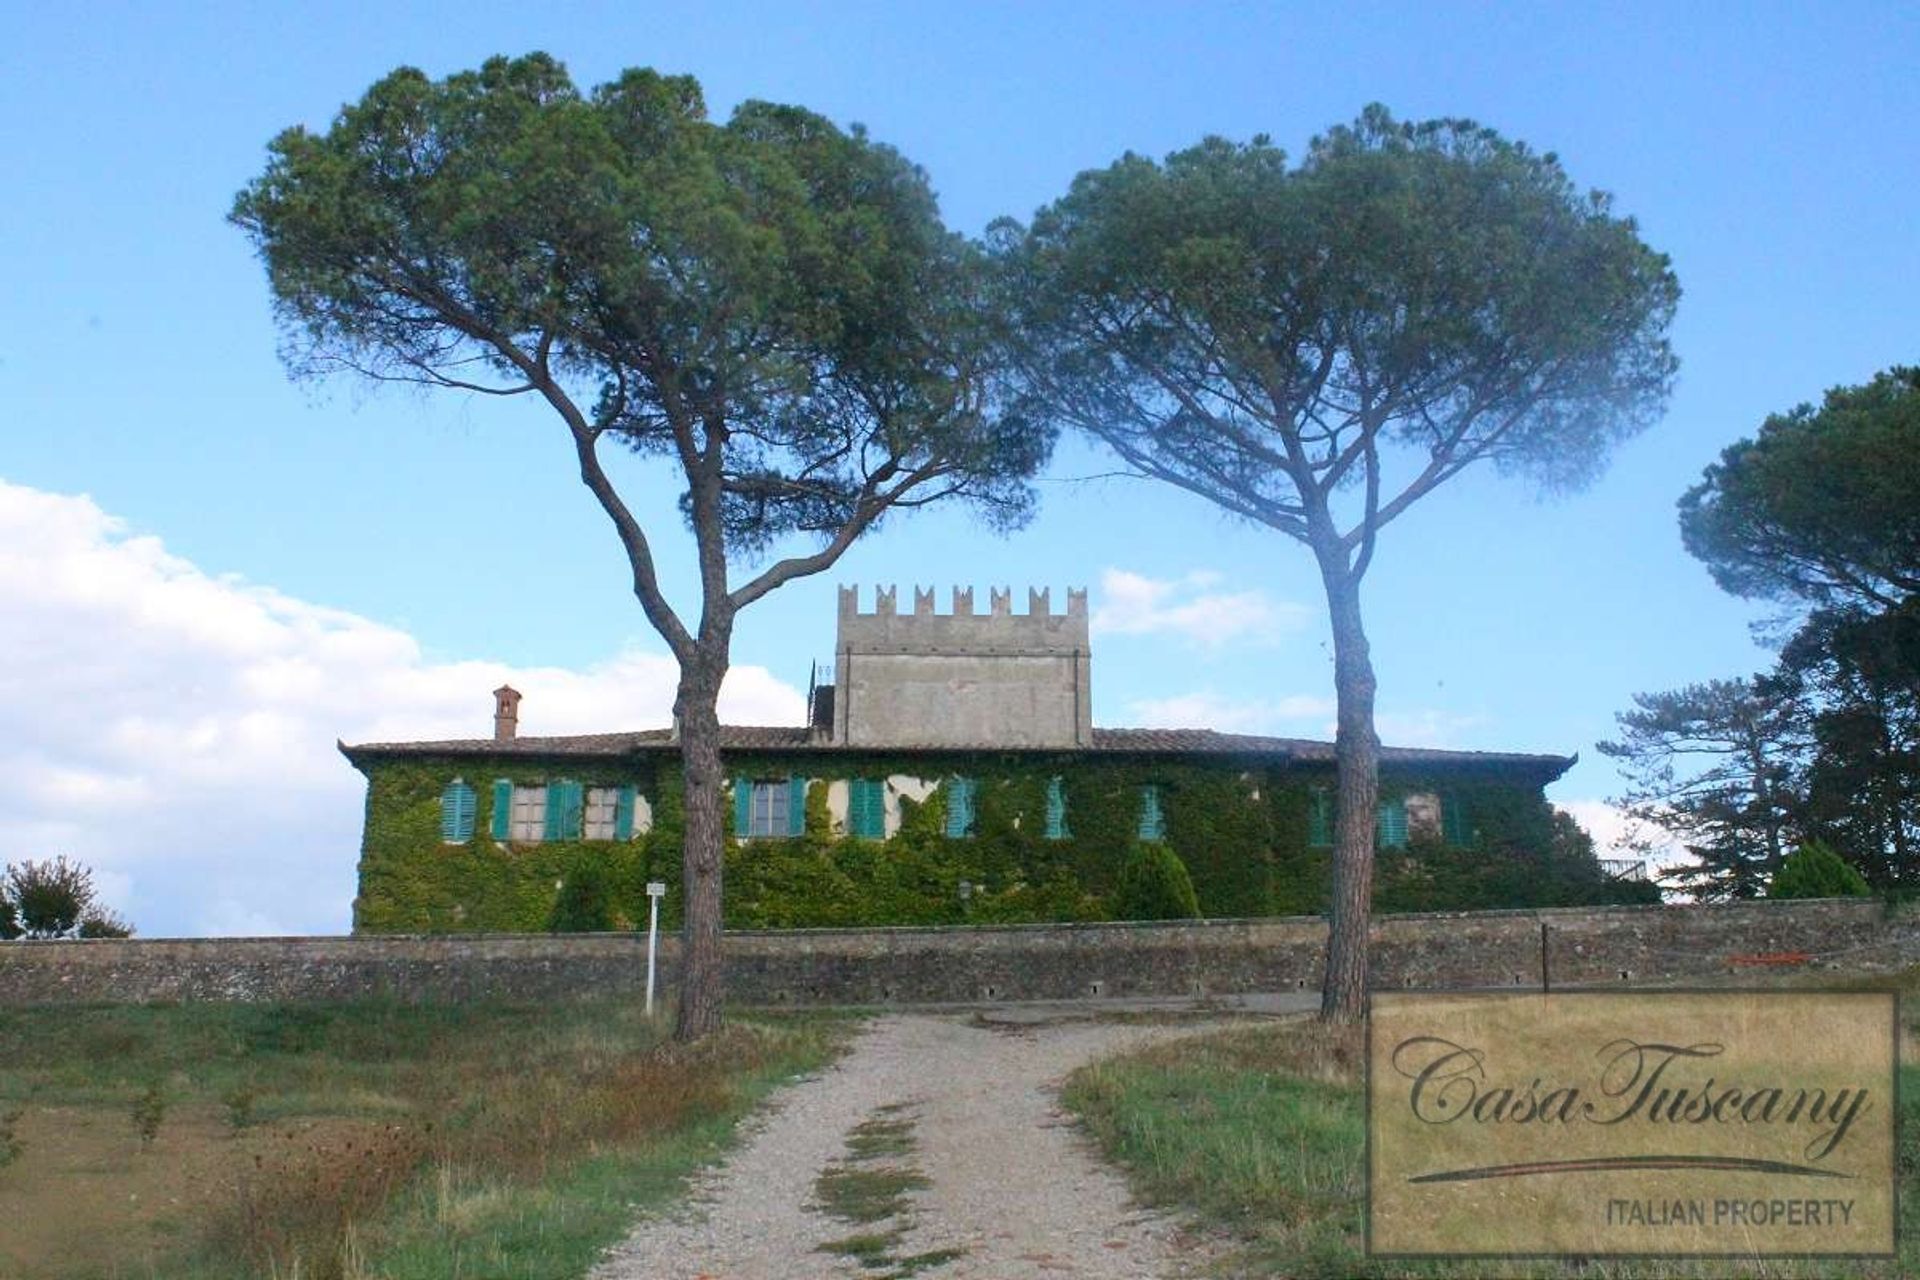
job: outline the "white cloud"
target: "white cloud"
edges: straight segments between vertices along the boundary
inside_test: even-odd
[[[1099,594],[1089,622],[1094,632],[1106,634],[1173,633],[1203,647],[1215,648],[1237,641],[1268,643],[1307,624],[1315,614],[1297,603],[1275,601],[1262,590],[1232,591],[1215,590],[1223,580],[1219,573],[1201,570],[1173,579],[1155,579],[1125,570],[1110,568],[1102,571]]]
[[[1690,864],[1693,860],[1682,848],[1662,831],[1636,823],[1616,806],[1599,799],[1577,799],[1555,802],[1556,807],[1572,816],[1593,839],[1598,857],[1645,859],[1652,870],[1657,871]],[[1649,848],[1635,847],[1635,840],[1648,842]]]
[[[365,782],[337,752],[333,743],[489,736],[492,689],[508,681],[524,693],[520,731],[532,735],[663,727],[669,716],[676,671],[670,657],[635,649],[587,668],[519,667],[481,660],[430,662],[407,632],[199,568],[104,512],[88,497],[48,493],[0,481],[0,702],[9,731],[0,736],[0,862],[65,854],[93,867],[104,896],[145,934],[333,932],[348,927]],[[803,696],[759,667],[732,670],[721,696],[722,717],[734,722],[801,723]]]
[[[1555,807],[1573,817],[1594,841],[1597,853],[1603,857],[1622,857],[1637,856],[1627,851],[1624,843],[1629,833],[1629,821],[1624,813],[1616,807],[1602,800],[1585,799],[1555,802]]]

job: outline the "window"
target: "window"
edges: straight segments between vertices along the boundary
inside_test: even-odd
[[[1375,839],[1378,846],[1389,848],[1404,848],[1408,841],[1408,828],[1406,808],[1403,799],[1381,800],[1377,806]]]
[[[1466,807],[1459,797],[1445,793],[1442,798],[1442,831],[1445,842],[1451,845],[1462,846],[1471,844],[1473,835]]]
[[[1138,838],[1143,841],[1163,841],[1166,837],[1166,828],[1159,787],[1154,785],[1147,785],[1141,789],[1141,808],[1138,829]]]
[[[847,819],[848,834],[858,838],[885,839],[885,784],[883,780],[856,778],[850,780]]]
[[[974,779],[962,777],[952,777],[946,782],[947,809],[945,835],[950,838],[970,837],[974,834],[976,821],[975,804],[977,784]]]
[[[445,843],[465,843],[473,837],[476,809],[476,796],[473,788],[460,778],[455,778],[446,786],[441,798],[441,835]]]
[[[1410,840],[1439,841],[1442,837],[1443,823],[1442,802],[1439,795],[1431,792],[1418,792],[1406,795],[1403,802]]]
[[[583,834],[587,840],[628,840],[634,835],[634,820],[636,804],[636,792],[634,786],[591,788],[586,792]]]
[[[803,833],[807,779],[795,776],[783,779],[758,779],[736,778],[734,783],[735,831],[742,838],[767,838],[796,836]]]
[[[512,841],[525,843],[538,842],[544,838],[546,826],[547,788],[543,786],[516,786],[511,786],[511,826],[508,834]]]
[[[783,836],[789,834],[791,789],[782,782],[772,781],[757,781],[752,784],[752,803],[749,827],[749,835],[758,837]]]
[[[1332,792],[1324,787],[1316,787],[1309,794],[1308,825],[1308,847],[1313,848],[1330,848],[1334,842],[1334,798]]]
[[[1066,803],[1063,778],[1056,776],[1049,779],[1046,795],[1046,839],[1057,840],[1070,838],[1071,834],[1066,822]]]

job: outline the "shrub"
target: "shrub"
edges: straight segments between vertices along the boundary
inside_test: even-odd
[[[21,1109],[16,1108],[0,1113],[0,1168],[4,1168],[16,1161],[23,1150],[23,1144],[17,1133],[18,1124],[23,1114]]]
[[[1155,841],[1135,844],[1119,874],[1113,898],[1112,915],[1118,920],[1154,920],[1193,919],[1199,916],[1197,897],[1186,866],[1170,846]]]
[[[614,928],[610,886],[604,867],[595,861],[581,861],[564,876],[553,910],[549,926],[550,931],[560,933],[605,932]]]
[[[143,1150],[150,1149],[156,1138],[167,1111],[168,1101],[163,1086],[159,1081],[155,1081],[137,1098],[130,1109],[130,1117]]]
[[[237,1132],[253,1125],[255,1118],[255,1109],[258,1098],[258,1089],[251,1081],[237,1084],[222,1095],[228,1125]]]
[[[1859,871],[1842,860],[1839,855],[1823,842],[1809,841],[1787,856],[1771,880],[1767,897],[1775,899],[1794,899],[1867,896],[1871,890]]]

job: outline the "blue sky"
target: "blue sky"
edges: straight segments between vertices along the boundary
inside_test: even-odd
[[[279,364],[262,271],[223,214],[281,127],[317,125],[396,64],[449,73],[497,52],[552,51],[587,86],[635,64],[698,76],[717,115],[747,96],[797,102],[872,131],[929,169],[951,224],[970,233],[1054,199],[1075,173],[1133,150],[1160,155],[1210,134],[1269,133],[1290,150],[1377,99],[1405,118],[1464,114],[1560,155],[1576,182],[1607,189],[1674,264],[1685,291],[1673,337],[1683,365],[1671,410],[1586,493],[1547,502],[1488,473],[1458,479],[1389,530],[1365,587],[1385,738],[1405,743],[1582,753],[1552,796],[1592,818],[1618,779],[1593,749],[1632,694],[1762,666],[1746,628],[1762,611],[1722,596],[1678,544],[1673,502],[1722,448],[1776,411],[1919,355],[1920,12],[1909,5],[1614,6],[890,5],[464,5],[12,7],[0,81],[5,293],[0,295],[0,699],[0,861],[67,851],[97,864],[109,894],[149,934],[344,928],[358,833],[360,787],[332,740],[484,731],[496,676],[528,686],[527,732],[633,727],[665,714],[663,654],[627,592],[619,549],[536,406],[289,382]],[[1095,718],[1320,735],[1330,728],[1331,666],[1312,561],[1298,546],[1140,481],[1075,481],[1109,466],[1092,448],[1063,447],[1032,526],[999,539],[952,511],[900,519],[854,550],[835,573],[786,588],[747,613],[736,634],[736,715],[782,716],[831,642],[835,582],[955,585],[1090,585],[1101,621],[1094,666]],[[671,510],[665,476],[632,469],[636,505]],[[668,534],[668,581],[686,600],[685,544]]]

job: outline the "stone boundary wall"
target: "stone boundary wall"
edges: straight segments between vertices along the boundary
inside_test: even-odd
[[[1178,923],[740,932],[727,935],[729,999],[747,1005],[938,1003],[1098,997],[1222,995],[1319,988],[1327,924],[1318,917]],[[65,941],[0,943],[0,1006],[75,1002],[309,999],[385,996],[408,1000],[545,999],[641,992],[646,970],[645,934],[561,935],[538,934]],[[1845,899],[1694,906],[1646,906],[1384,916],[1374,922],[1372,962],[1374,989],[1538,986],[1545,924],[1547,966],[1554,986],[1671,981],[1792,967],[1874,972],[1920,961],[1920,915],[1890,910],[1876,900]],[[667,990],[677,968],[677,938],[661,938],[659,982]]]

